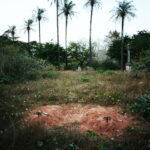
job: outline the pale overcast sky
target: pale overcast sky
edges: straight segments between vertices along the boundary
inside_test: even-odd
[[[15,25],[17,26],[17,34],[20,38],[20,40],[27,41],[27,32],[25,35],[23,29],[24,21],[32,17],[33,12],[37,7],[41,8],[45,8],[47,10],[45,14],[49,21],[42,22],[41,26],[41,30],[42,42],[49,42],[52,38],[55,43],[56,41],[56,12],[55,5],[50,6],[50,2],[46,0],[0,0],[0,21],[1,19],[0,28],[0,34],[1,34],[8,29],[8,26]],[[93,16],[93,36],[92,34],[93,41],[101,41],[101,44],[107,34],[111,30],[116,30],[120,32],[121,27],[119,22],[114,22],[110,19],[111,15],[110,11],[117,5],[117,0],[102,0],[102,5],[100,9],[95,9]],[[84,8],[84,3],[88,0],[72,0],[76,5],[74,9],[76,13],[69,22],[68,27],[68,41],[73,41],[88,40],[89,34],[89,21],[90,9]],[[130,21],[126,20],[125,25],[125,34],[131,35],[141,30],[150,30],[150,0],[133,0],[133,3],[136,9],[136,17]],[[64,41],[65,33],[64,35],[65,27],[64,17],[60,17],[60,43],[64,46]],[[31,40],[38,40],[38,27],[36,22],[33,27],[35,31],[31,31]]]

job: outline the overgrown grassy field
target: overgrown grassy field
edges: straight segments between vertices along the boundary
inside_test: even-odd
[[[150,123],[143,118],[140,114],[136,113],[130,106],[136,103],[136,98],[140,95],[150,93],[150,75],[145,76],[141,74],[137,76],[131,73],[125,73],[117,71],[116,72],[110,71],[86,71],[82,72],[70,71],[51,71],[51,72],[42,72],[42,78],[38,80],[15,84],[0,85],[0,97],[1,101],[0,105],[1,121],[0,119],[1,140],[0,144],[6,147],[2,149],[25,150],[23,149],[34,150],[54,150],[84,150],[147,150],[150,146]],[[60,105],[64,105],[69,103],[93,104],[105,106],[116,106],[122,108],[121,113],[128,113],[132,115],[137,123],[128,129],[123,136],[107,139],[102,139],[91,132],[86,135],[83,135],[76,130],[76,126],[71,128],[61,127],[56,128],[51,131],[46,131],[39,126],[35,127],[18,127],[19,121],[27,110],[38,106],[59,104]],[[6,131],[8,126],[11,130]],[[11,137],[14,136],[15,140]]]

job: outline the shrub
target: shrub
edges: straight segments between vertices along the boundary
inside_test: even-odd
[[[53,65],[50,65],[46,66],[45,70],[48,71],[56,71],[57,70],[55,66]]]
[[[97,70],[97,73],[104,73],[106,71],[102,70]]]
[[[45,73],[42,75],[44,79],[45,78],[56,79],[58,77],[58,73],[55,71],[51,71],[46,73]]]
[[[84,70],[89,71],[94,71],[94,68],[89,66],[88,66],[84,68],[86,69]]]
[[[143,94],[145,95],[141,95],[137,97],[135,102],[134,103],[130,105],[130,107],[132,111],[132,112],[137,113],[138,113],[144,117],[146,119],[150,121],[150,94]]]
[[[99,61],[94,61],[92,65],[92,67],[96,70],[118,70],[119,69],[119,65],[115,62],[111,60],[107,59],[109,60]]]
[[[30,80],[37,80],[41,78],[42,77],[40,73],[38,72],[30,72],[29,74],[28,72],[27,79]]]
[[[0,48],[0,82],[3,83],[9,83],[17,81],[20,81],[28,79],[38,79],[40,75],[36,72],[44,67],[44,61],[42,60],[38,60],[34,58],[29,57],[21,53],[21,51],[18,47],[12,46],[5,46],[7,47]]]
[[[89,82],[91,80],[86,76],[82,76],[80,80],[82,81],[80,82]]]
[[[105,75],[112,75],[116,73],[112,71],[111,71],[106,71],[102,73]]]
[[[143,54],[146,55],[139,60],[140,61],[135,61],[133,64],[133,70],[135,71],[139,71],[143,70],[145,72],[150,72],[150,50],[148,50]]]

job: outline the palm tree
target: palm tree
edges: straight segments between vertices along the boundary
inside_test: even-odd
[[[27,30],[28,36],[28,44],[30,41],[30,31],[32,28],[33,20],[31,19],[29,19],[25,21],[25,28],[24,26],[25,33]]]
[[[61,4],[62,0],[49,0],[47,1],[51,1],[51,4],[54,3],[56,4],[56,13],[57,27],[57,43],[59,46],[59,10],[60,2]]]
[[[72,18],[70,17],[74,15],[73,7],[76,5],[71,1],[65,0],[64,0],[64,4],[61,10],[60,16],[62,14],[64,14],[65,18],[65,42],[66,56],[66,69],[68,65],[67,56],[67,33],[68,21],[68,17]]]
[[[89,7],[89,5],[91,9],[90,18],[90,23],[89,38],[89,64],[91,67],[92,63],[92,25],[93,13],[94,7],[97,7],[95,6],[99,7],[101,4],[101,0],[87,0],[87,2],[85,4],[86,7]]]
[[[35,13],[36,17],[36,21],[38,21],[39,25],[39,43],[41,43],[41,20],[44,20],[45,18],[44,14],[46,10],[41,8],[37,8],[37,11],[35,11],[36,15]]]
[[[5,31],[3,35],[10,37],[8,36],[11,35],[11,38],[14,42],[17,37],[15,37],[16,31],[16,26],[14,25],[10,26],[9,25],[9,29]]]
[[[54,3],[56,4],[56,13],[57,27],[57,42],[58,56],[58,66],[60,69],[60,52],[58,48],[59,48],[59,6],[62,1],[63,0],[47,0],[52,2],[51,3],[51,4]]]
[[[116,9],[112,10],[113,14],[113,16],[112,17],[116,19],[114,20],[121,20],[121,69],[122,71],[124,67],[123,66],[123,62],[124,62],[123,58],[124,46],[124,23],[126,18],[134,17],[135,15],[133,11],[135,10],[135,8],[132,4],[131,5],[132,1],[128,1],[124,0],[120,2],[118,2],[118,6],[114,8]]]

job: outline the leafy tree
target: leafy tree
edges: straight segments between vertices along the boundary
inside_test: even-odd
[[[109,45],[113,42],[111,41],[116,40],[120,38],[120,33],[119,32],[115,30],[116,31],[109,31],[108,35],[106,35],[104,42],[105,42],[107,47],[109,47]],[[106,49],[107,49],[107,48],[106,47]]]
[[[119,37],[119,39],[112,40],[111,44],[109,46],[107,54],[109,57],[115,60],[119,63],[122,61],[120,55],[119,51],[120,53],[120,49],[122,42],[122,41]],[[131,39],[127,36],[125,36],[124,39],[124,49],[126,49],[126,45],[131,42]],[[127,56],[127,52],[126,50],[123,54],[123,58],[124,56],[123,61],[124,59],[123,65],[125,65]],[[133,53],[132,54],[133,56]]]
[[[92,25],[93,13],[94,7],[98,6],[96,7],[99,7],[101,4],[101,0],[87,0],[87,2],[85,4],[86,7],[90,7],[91,8],[90,17],[90,22],[89,37],[89,64],[92,65]]]
[[[150,32],[143,30],[144,31],[139,31],[138,34],[134,34],[132,37],[131,46],[131,52],[135,51],[134,52],[134,56],[133,54],[135,60],[139,61],[141,58],[145,56],[145,51],[149,50],[150,48]]]
[[[68,60],[70,64],[70,69],[74,69],[78,67],[79,66],[84,67],[86,64],[87,66],[89,53],[88,49],[84,43],[79,43],[71,42],[68,48]]]
[[[28,36],[28,44],[30,41],[30,30],[32,30],[33,20],[31,19],[29,19],[25,21],[24,29],[26,33],[27,30]]]
[[[134,6],[130,3],[132,3],[132,1],[128,1],[125,0],[118,2],[118,6],[114,8],[116,9],[112,10],[113,14],[113,16],[112,17],[116,19],[114,20],[120,20],[121,18],[121,69],[122,71],[124,67],[123,66],[123,61],[124,63],[123,57],[124,53],[123,55],[124,51],[124,23],[126,18],[134,17],[135,15],[133,11],[135,10]]]
[[[44,14],[46,10],[41,8],[37,8],[36,12],[35,10],[35,15],[37,22],[38,20],[39,28],[39,43],[41,43],[41,20],[47,19],[46,18],[44,15]]]
[[[67,56],[67,33],[68,21],[68,17],[72,18],[70,17],[74,15],[74,13],[73,9],[75,5],[72,1],[66,0],[64,0],[64,4],[61,10],[61,13],[59,14],[64,14],[66,22],[65,20],[65,42],[66,56],[66,69],[68,67]]]
[[[59,66],[58,61],[58,59],[57,59],[60,52],[60,62],[63,63],[64,63],[65,57],[65,50],[61,47],[56,44],[50,43],[45,43],[47,44],[38,45],[40,46],[36,49],[35,54],[36,57],[41,58],[48,61],[50,63],[54,65]]]
[[[150,47],[150,32],[146,31],[140,31],[136,34],[135,34],[131,37],[125,36],[124,39],[124,49],[128,50],[127,49],[127,44],[130,43],[131,60],[132,62],[136,62],[136,64],[144,64],[143,62],[147,62],[149,61],[144,61],[148,59]],[[120,38],[118,39],[112,40],[110,44],[108,49],[108,53],[107,53],[110,58],[114,59],[120,63],[121,62],[120,53],[119,54],[121,44],[121,40]],[[126,61],[127,51],[124,51],[124,60],[123,64],[125,65]],[[138,65],[140,66],[142,65]],[[147,66],[146,64],[145,66]]]

